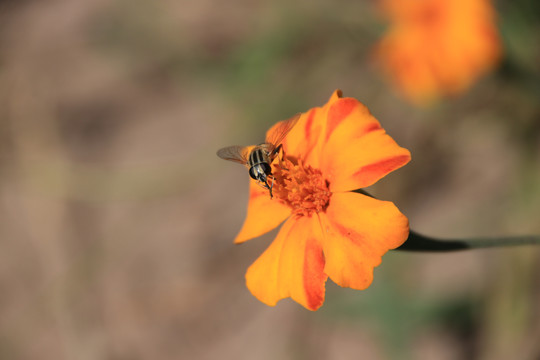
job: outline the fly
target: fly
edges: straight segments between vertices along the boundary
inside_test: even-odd
[[[273,198],[272,191],[274,178],[272,174],[271,164],[282,148],[282,141],[300,119],[301,114],[299,113],[287,120],[279,122],[274,131],[267,135],[265,142],[258,145],[244,146],[238,146],[236,145],[223,148],[217,151],[217,155],[223,159],[240,163],[248,168],[250,177],[255,180],[264,188],[269,189],[270,197]],[[271,183],[267,182],[270,178]]]

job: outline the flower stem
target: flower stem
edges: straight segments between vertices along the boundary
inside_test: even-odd
[[[459,239],[439,239],[426,236],[410,231],[407,241],[395,250],[425,252],[440,252],[455,251],[486,248],[528,245],[540,245],[540,235],[513,236],[505,237],[481,238]]]

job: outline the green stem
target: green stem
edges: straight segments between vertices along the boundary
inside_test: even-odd
[[[419,234],[411,230],[409,236],[406,242],[395,250],[424,252],[422,251],[440,252],[455,251],[486,248],[511,246],[534,245],[540,245],[540,235],[517,236],[503,237],[483,238],[461,239],[439,239],[433,238]]]

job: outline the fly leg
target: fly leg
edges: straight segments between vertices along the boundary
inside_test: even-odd
[[[285,159],[285,154],[282,147],[282,144],[280,144],[274,151],[273,153],[278,154],[281,150],[281,156],[278,156],[279,167],[285,170],[289,170],[283,165],[284,157]]]
[[[274,181],[274,177],[272,176],[271,178],[272,182],[271,180],[271,184],[268,188],[271,200],[273,198],[273,194],[272,192]],[[268,183],[266,183],[267,185],[268,187]]]
[[[273,188],[274,178],[272,175],[271,178],[272,180],[270,185],[268,185],[268,181],[267,178],[265,179],[263,185],[262,183],[262,187],[268,190],[269,190],[270,197],[272,200],[273,196],[272,190]]]
[[[273,175],[272,177],[272,181],[270,185],[268,185],[268,183],[267,179],[263,180],[265,181],[259,180],[256,181],[257,185],[258,185],[263,188],[269,190],[270,195],[271,199],[273,198],[273,194],[272,192],[274,180]]]

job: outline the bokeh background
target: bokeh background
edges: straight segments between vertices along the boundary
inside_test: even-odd
[[[497,1],[505,57],[499,67],[462,95],[425,108],[414,107],[394,92],[373,63],[372,50],[386,27],[371,1],[236,1],[52,0],[5,0],[0,2],[0,359],[412,359],[540,359],[540,249],[532,247],[481,250],[442,254],[390,252],[375,272],[375,281],[369,290],[358,292],[328,283],[326,304],[317,312],[310,312],[288,299],[271,308],[259,303],[244,286],[244,271],[269,244],[276,232],[237,247],[232,242],[246,211],[248,177],[245,168],[218,159],[215,150],[226,145],[260,143],[268,126],[297,112],[324,104],[336,87],[365,103],[399,144],[411,150],[414,160],[370,189],[378,198],[394,201],[409,218],[413,229],[430,236],[463,237],[540,233],[540,7],[535,0]]]

